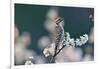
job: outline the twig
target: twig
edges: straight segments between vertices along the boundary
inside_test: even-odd
[[[59,50],[53,57],[56,57],[60,52],[66,45],[65,45],[60,49]]]

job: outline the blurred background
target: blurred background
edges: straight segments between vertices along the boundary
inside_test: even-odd
[[[49,46],[54,40],[55,30],[54,32],[55,25],[53,21],[52,21],[55,17],[59,16],[63,18],[64,20],[64,28],[65,32],[69,32],[69,33],[73,39],[74,37],[75,39],[84,34],[88,34],[89,35],[89,39],[87,43],[85,45],[73,48],[67,48],[65,47],[62,52],[57,55],[56,60],[57,63],[68,62],[91,61],[95,60],[94,59],[94,10],[93,8],[77,7],[73,7],[49,6],[37,5],[19,4],[15,4],[15,20],[14,41],[15,47],[14,49],[15,65],[24,65],[26,61],[31,60],[33,64],[43,64],[48,63],[47,59],[44,57],[43,52],[44,48],[49,47]]]

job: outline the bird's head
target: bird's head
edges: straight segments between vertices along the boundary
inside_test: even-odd
[[[56,17],[54,20],[54,24],[55,22],[57,26],[58,25],[63,26],[64,24],[64,19],[61,17]]]

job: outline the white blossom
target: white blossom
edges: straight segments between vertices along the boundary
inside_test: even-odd
[[[77,46],[80,46],[84,44],[88,41],[88,35],[86,34],[82,35],[84,36],[80,36],[80,39],[76,39],[76,41],[75,41]]]
[[[25,65],[33,65],[32,60],[35,59],[31,56],[32,57],[29,57],[27,61],[26,60]]]
[[[53,42],[49,48],[45,48],[43,52],[43,53],[45,56],[46,57],[50,56],[51,54],[53,57],[54,53],[55,45]]]
[[[86,34],[85,33],[82,37],[81,35],[79,39],[78,37],[76,40],[74,38],[70,38],[70,34],[67,32],[66,31],[65,43],[62,45],[66,45],[68,47],[72,46],[73,47],[77,46],[81,46],[87,42],[88,40],[88,35]]]
[[[48,57],[50,55],[49,48],[45,48],[43,52],[43,54],[46,56],[44,57]]]
[[[71,39],[70,40],[70,46],[74,47],[75,46],[75,42],[73,38]]]
[[[86,38],[86,42],[88,39],[88,35],[86,34],[82,35]]]
[[[77,38],[75,42],[76,42],[76,46],[81,46],[83,44],[79,41],[81,40]]]
[[[89,35],[85,34],[83,36],[79,36],[81,37],[76,39],[76,41],[74,38],[70,38],[70,35],[67,31],[66,35],[65,40],[62,41],[66,41],[64,43],[62,42],[59,44],[61,45],[57,51],[58,53],[59,49],[60,49],[64,46],[62,45],[66,45],[66,47],[70,47],[81,46],[87,42],[88,40],[88,36]],[[53,56],[54,55],[55,47],[55,43],[52,43],[50,47],[49,48],[45,48],[43,52],[46,58],[47,57],[51,55]],[[62,51],[62,50],[61,49],[61,51]]]
[[[67,42],[68,41],[70,40],[70,35],[67,31],[65,34],[66,34],[66,38],[65,36]]]
[[[26,65],[32,65],[34,64],[30,61],[26,61],[25,64]]]

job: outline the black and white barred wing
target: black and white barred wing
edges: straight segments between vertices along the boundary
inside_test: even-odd
[[[55,21],[56,25],[55,30],[56,30],[56,34],[55,47],[55,52],[56,50],[55,54],[57,51],[58,50],[61,48],[62,48],[63,45],[62,44],[64,40],[64,32],[63,25],[64,21],[63,18],[59,17],[58,18],[57,17]]]

